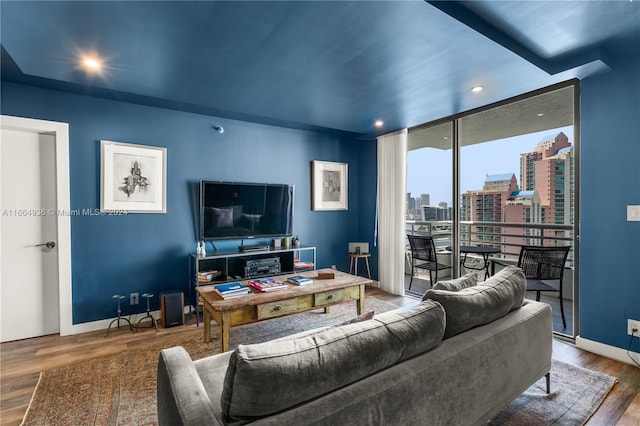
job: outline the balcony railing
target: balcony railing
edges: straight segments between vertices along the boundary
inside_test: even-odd
[[[474,245],[489,246],[499,248],[502,253],[494,257],[510,260],[517,260],[522,246],[526,245],[543,246],[561,246],[572,245],[573,239],[573,225],[517,223],[460,221],[459,237],[460,245]],[[433,236],[436,250],[443,251],[447,247],[452,245],[452,221],[424,221],[406,220],[406,234]],[[567,267],[573,266],[573,249],[568,256]]]
[[[567,262],[563,282],[563,299],[561,300],[552,293],[543,296],[545,302],[553,305],[553,312],[559,312],[560,303],[564,304],[567,323],[567,327],[564,327],[559,314],[554,314],[554,331],[564,335],[573,336],[574,290],[573,286],[576,278],[573,273],[568,272],[574,268],[573,235],[573,225],[568,225],[461,221],[459,233],[460,245],[490,246],[500,248],[500,254],[492,255],[490,259],[499,259],[516,265],[522,245],[555,246],[572,246]],[[427,222],[423,221],[406,220],[406,234],[425,235],[432,236],[438,252],[438,261],[451,266],[454,262],[452,253],[445,248],[452,245],[452,221]],[[407,241],[407,258],[405,266],[405,292],[420,297],[432,285],[427,281],[428,275],[420,276],[420,270],[415,274],[420,280],[414,280],[412,291],[407,290],[411,272],[409,247]],[[482,258],[473,259],[473,255],[469,255],[473,272],[479,273],[479,280],[484,279],[484,271],[478,271],[477,266],[484,266]],[[443,271],[442,276],[438,275],[439,279],[447,279],[446,274],[453,273],[453,269]],[[469,273],[468,264],[459,264],[464,273]],[[526,296],[533,298],[533,293]]]

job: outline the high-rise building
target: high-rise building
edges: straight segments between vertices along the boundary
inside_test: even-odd
[[[504,207],[511,194],[518,191],[518,187],[515,174],[511,173],[505,173],[507,174],[487,175],[482,190],[470,191],[462,194],[460,213],[460,221],[486,222],[504,222]],[[469,230],[462,225],[460,235],[462,241],[477,243],[500,242],[501,238],[502,227],[475,225]]]
[[[420,207],[425,206],[429,206],[430,204],[430,195],[428,194],[421,194],[419,204],[418,206]]]
[[[518,191],[512,193],[506,201],[504,222],[511,223],[541,223],[542,208],[541,207],[539,194],[535,191]],[[504,242],[519,245],[540,245],[540,240],[536,238],[539,235],[539,231],[528,228],[509,228],[507,234],[504,238]]]
[[[542,209],[541,223],[569,224],[573,222],[573,206],[566,204],[573,199],[573,149],[565,133],[561,132],[543,138],[530,153],[521,154],[521,181],[523,190],[534,190],[538,192]]]
[[[444,201],[438,202],[438,206],[443,209],[444,209],[444,220],[452,220],[453,218],[453,211],[452,207],[448,207],[448,203]]]
[[[410,192],[406,194],[406,198],[407,204],[406,209],[407,207],[407,212],[409,212],[415,209],[415,199],[412,197]]]
[[[422,205],[423,216],[423,220],[428,222],[429,221],[442,221],[447,220],[447,209],[443,208],[439,206],[430,206]]]

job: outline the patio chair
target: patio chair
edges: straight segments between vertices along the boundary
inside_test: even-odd
[[[411,277],[409,287],[409,291],[411,288],[415,268],[425,269],[429,271],[430,285],[432,286],[437,281],[438,271],[451,268],[449,266],[438,263],[434,242],[432,237],[428,236],[407,235],[409,241],[411,252]],[[435,282],[432,276],[435,272]]]
[[[559,292],[560,304],[562,319],[564,328],[566,328],[566,323],[563,305],[563,296],[562,283],[564,270],[567,257],[571,247],[570,246],[554,247],[528,246],[523,246],[519,255],[518,266],[522,269],[527,280],[527,291],[536,291],[536,301],[539,301],[541,292]],[[546,283],[547,280],[558,280],[560,288],[556,288]]]

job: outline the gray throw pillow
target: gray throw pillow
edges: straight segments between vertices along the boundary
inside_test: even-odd
[[[241,345],[231,354],[221,397],[222,414],[226,424],[241,425],[276,413],[305,402],[352,383],[408,358],[431,349],[441,342],[445,326],[445,315],[442,306],[432,301],[427,301],[408,309],[400,309],[380,314],[370,320],[322,329],[316,333],[305,334],[295,339],[286,339],[251,345]]]
[[[433,289],[438,290],[458,291],[466,288],[471,287],[477,284],[477,278],[474,273],[470,273],[455,279],[439,281],[434,285]]]
[[[480,284],[487,286],[499,287],[506,287],[511,290],[512,302],[510,312],[523,306],[526,290],[526,278],[521,268],[514,266],[508,266]]]
[[[504,269],[484,282],[472,287],[465,288],[458,291],[452,291],[431,289],[426,292],[425,299],[437,301],[444,307],[446,315],[446,322],[445,339],[477,326],[491,322],[522,306],[526,287],[526,280],[520,268],[511,266]]]

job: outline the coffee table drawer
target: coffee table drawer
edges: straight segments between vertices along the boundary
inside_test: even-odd
[[[298,311],[298,303],[296,298],[284,300],[257,305],[257,319],[259,320],[276,317],[284,315]]]
[[[336,290],[328,291],[320,293],[314,294],[314,306],[321,306],[336,303],[345,300],[345,289],[338,289]]]

